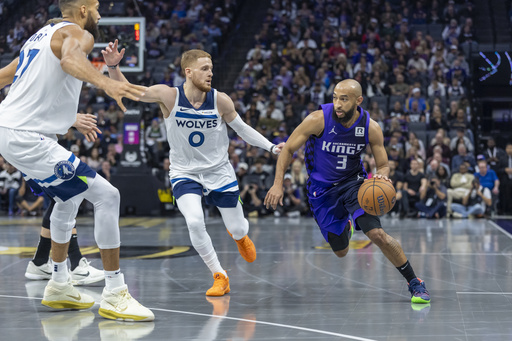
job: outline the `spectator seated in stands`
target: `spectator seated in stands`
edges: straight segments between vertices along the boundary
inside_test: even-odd
[[[411,131],[408,134],[408,142],[407,140],[405,144],[406,154],[411,147],[415,147],[417,149],[417,153],[424,161],[426,158],[426,152],[423,141],[418,138],[415,132]]]
[[[411,92],[411,96],[407,99],[406,106],[406,110],[412,111],[413,109],[412,105],[415,101],[418,102],[418,108],[415,110],[418,110],[422,112],[429,110],[429,106],[427,101],[421,96],[421,92],[420,88],[413,88]]]
[[[457,147],[457,154],[453,156],[451,164],[451,169],[452,173],[458,172],[456,171],[459,170],[461,164],[466,163],[469,165],[469,171],[474,172],[475,170],[476,165],[476,161],[473,155],[468,153],[467,154],[467,149],[465,145],[463,143],[459,143]]]
[[[465,109],[459,108],[456,112],[456,117],[450,121],[449,120],[450,129],[454,130],[460,128],[466,129],[470,129],[471,127],[466,118],[466,114],[464,110]]]
[[[421,201],[416,202],[415,206],[418,211],[418,217],[433,218],[443,218],[446,214],[446,204],[447,190],[445,186],[436,175],[433,175],[428,182],[426,191],[424,191],[421,197]]]
[[[396,77],[396,81],[394,84],[390,85],[391,93],[392,95],[397,96],[405,96],[409,94],[409,86],[406,82],[405,84],[405,79],[403,75],[399,73]]]
[[[477,178],[475,177],[472,182],[472,187],[465,197],[462,200],[462,204],[452,203],[451,207],[453,212],[451,217],[458,218],[477,218],[482,217],[486,211],[486,207],[492,205],[492,198],[490,190],[486,187],[482,186]]]
[[[286,127],[284,126],[280,126],[278,130],[277,135],[272,141],[272,143],[277,145],[278,144],[287,141],[289,137],[286,131]]]
[[[266,191],[263,186],[263,183],[257,175],[251,174],[245,176],[244,180],[244,184],[240,193],[240,197],[244,204],[243,206],[244,212],[248,217],[257,217],[266,214],[266,211],[263,205],[263,201],[265,197]]]
[[[401,122],[406,120],[406,114],[402,104],[400,101],[395,101],[395,102],[392,109],[389,111],[389,115],[388,119],[398,118]]]
[[[390,171],[388,177],[392,182],[395,188],[396,192],[396,202],[390,213],[398,214],[403,211],[403,206],[402,195],[403,187],[404,175],[401,171],[397,170],[398,162],[395,160],[389,158],[388,164]]]
[[[503,166],[502,164],[505,164],[506,153],[503,149],[496,146],[495,140],[491,135],[487,141],[487,148],[482,152],[489,165],[494,171],[498,173]]]
[[[300,190],[297,186],[293,184],[292,179],[292,175],[288,173],[284,175],[283,186],[283,206],[278,205],[277,209],[274,213],[275,216],[286,216],[292,218],[299,217],[303,208],[303,202],[301,196]]]
[[[403,210],[400,214],[400,217],[413,217],[417,216],[417,212],[415,204],[420,201],[422,194],[426,191],[427,187],[427,180],[424,174],[420,170],[420,165],[417,160],[414,159],[410,161],[410,167],[409,171],[405,174],[404,179],[404,184],[402,193],[403,199]]]
[[[472,182],[474,178],[474,175],[468,171],[469,167],[467,161],[459,165],[459,171],[453,174],[450,180],[450,187],[447,191],[447,208],[448,214],[452,213],[451,205],[454,199],[455,200],[460,203],[467,194],[472,187]]]
[[[398,146],[395,145],[387,149],[389,159],[392,160],[396,161],[397,165],[397,170],[403,173],[409,168],[407,161],[405,158],[400,156],[401,151],[400,150]]]
[[[5,169],[0,172],[0,200],[2,200],[1,197],[8,202],[8,212],[9,216],[14,215],[16,206],[16,199],[23,180],[21,172],[9,163],[5,163]]]
[[[468,153],[474,153],[474,146],[470,139],[466,136],[466,130],[463,128],[457,128],[456,132],[456,136],[451,139],[450,146],[450,148],[454,153],[458,147],[458,145],[463,144],[466,148]]]
[[[477,163],[478,168],[477,172],[473,175],[478,179],[480,184],[484,187],[489,189],[493,195],[498,195],[499,191],[500,182],[494,170],[490,169],[484,157],[479,155]]]
[[[445,96],[446,98],[446,90],[444,84],[441,82],[439,82],[438,78],[434,76],[431,81],[430,85],[428,87],[427,93],[429,98],[440,97],[444,98]]]
[[[448,88],[448,98],[450,99],[455,98],[459,98],[465,95],[465,91],[459,80],[459,79],[454,77],[450,82],[450,84]]]
[[[40,195],[36,195],[26,183],[24,180],[23,180],[18,193],[19,194],[16,199],[18,208],[20,209],[22,216],[29,215],[33,216],[37,215],[41,215],[44,203],[44,198],[45,194]]]
[[[434,104],[430,118],[429,126],[429,130],[437,130],[441,128],[446,130],[450,129],[449,128],[447,121],[443,118],[442,112],[440,106]]]
[[[444,143],[444,137],[442,132],[438,131],[435,136],[435,138],[433,142],[427,151],[427,158],[428,158],[432,157],[436,148],[436,147],[441,148],[443,160],[445,161],[450,160],[451,152],[449,146]]]
[[[426,118],[425,111],[421,110],[419,102],[417,100],[413,100],[411,103],[411,107],[406,113],[406,118],[407,122],[425,122]]]
[[[146,143],[152,162],[154,166],[158,165],[161,156],[164,150],[164,146],[167,142],[167,135],[166,130],[164,124],[160,122],[160,119],[154,117],[151,121],[151,125],[146,129],[145,133]]]

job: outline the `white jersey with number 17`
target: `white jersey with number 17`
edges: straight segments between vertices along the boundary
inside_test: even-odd
[[[24,45],[20,53],[18,65],[12,85],[6,98],[0,105],[0,126],[17,130],[32,131],[45,134],[65,134],[75,121],[82,82],[63,71],[59,60],[54,54],[50,45],[53,34],[59,29],[65,26],[75,24],[66,22],[45,26],[35,33]]]

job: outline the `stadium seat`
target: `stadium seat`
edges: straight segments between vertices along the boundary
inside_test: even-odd
[[[408,125],[409,131],[417,132],[418,131],[425,131],[427,130],[427,126],[425,122],[409,122]]]

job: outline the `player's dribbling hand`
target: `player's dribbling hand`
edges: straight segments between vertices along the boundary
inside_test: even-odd
[[[275,210],[277,207],[278,202],[282,207],[283,205],[283,188],[284,187],[280,186],[273,185],[269,190],[264,200],[264,205],[268,210],[270,206],[271,207]]]
[[[107,66],[111,66],[119,64],[123,57],[125,52],[125,48],[124,48],[120,51],[118,51],[118,40],[116,39],[113,44],[111,41],[101,52],[107,65]]]
[[[373,177],[374,178],[382,179],[391,183],[392,185],[392,180],[387,177],[387,176],[379,174],[374,174]]]

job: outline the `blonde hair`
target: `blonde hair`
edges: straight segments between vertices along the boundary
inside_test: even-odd
[[[292,164],[292,170],[291,172],[293,183],[300,185],[304,184],[306,182],[306,178],[303,172],[302,173],[303,164],[300,160],[296,159]],[[294,172],[293,171],[293,166],[296,164],[300,164],[300,170],[299,174],[297,174]]]
[[[183,73],[185,73],[185,69],[190,67],[193,64],[200,58],[204,58],[204,57],[212,59],[211,55],[203,50],[193,49],[194,50],[190,50],[183,53],[181,59],[181,68]]]
[[[50,19],[46,22],[44,26],[46,26],[52,24],[57,24],[62,22],[63,20],[63,18],[54,18]]]

